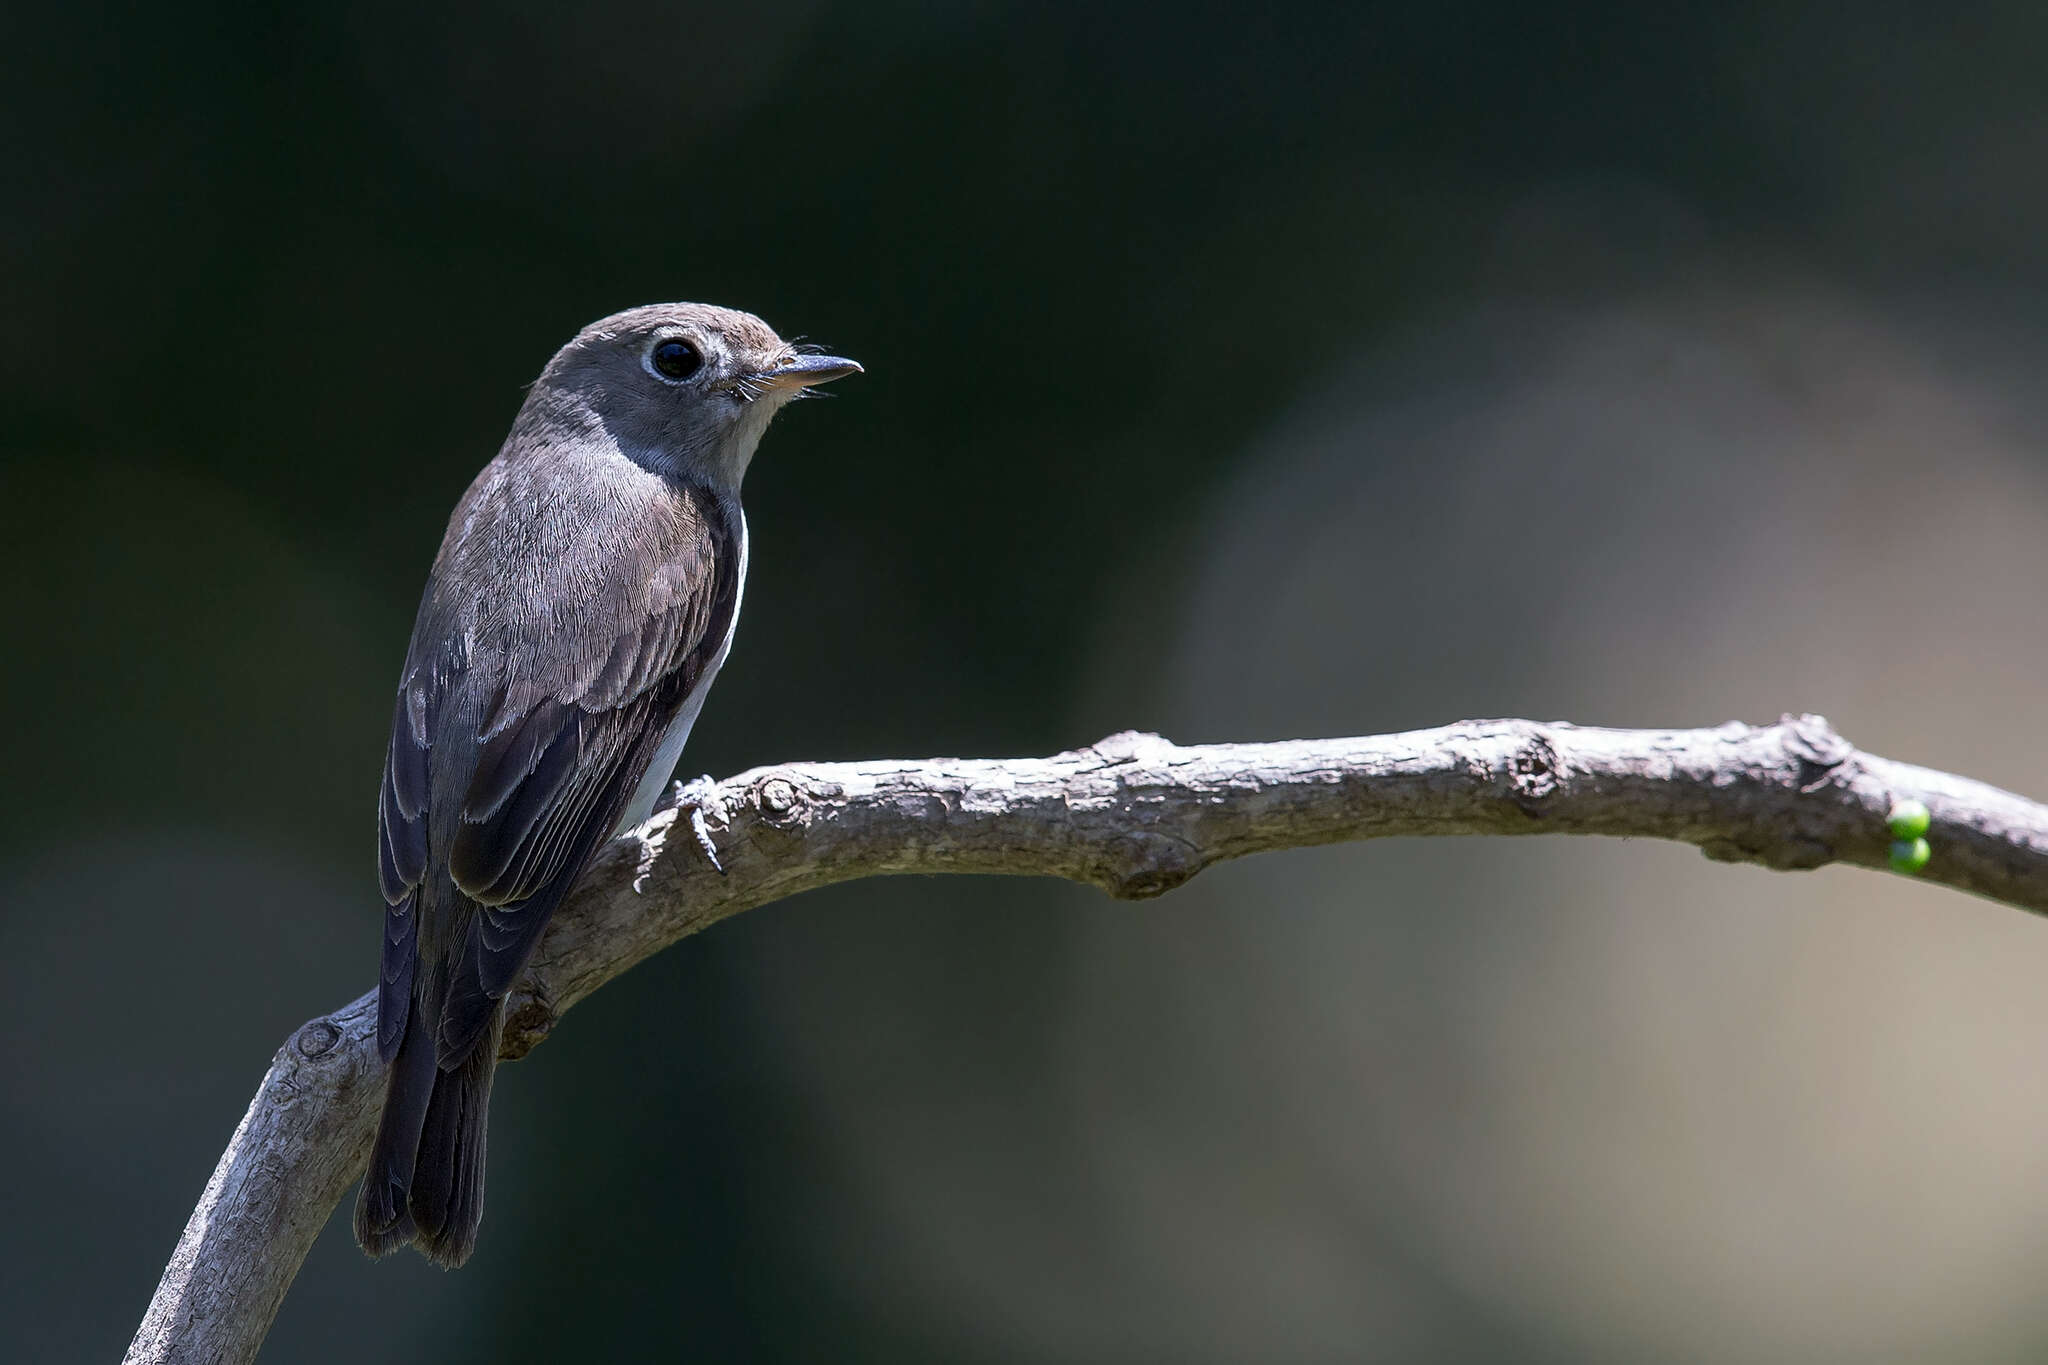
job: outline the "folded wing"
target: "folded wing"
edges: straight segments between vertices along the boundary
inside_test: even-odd
[[[443,1070],[459,1064],[487,1031],[498,1003],[527,961],[549,917],[617,823],[674,718],[717,656],[737,608],[740,560],[733,531],[708,497],[679,523],[680,534],[651,578],[604,586],[626,597],[551,623],[545,639],[511,630],[506,648],[479,648],[472,639],[417,640],[398,695],[380,802],[380,881],[387,904],[379,1010],[380,1051],[395,1054],[415,998],[438,999],[437,1054]],[[416,992],[423,898],[455,913],[432,934],[445,959],[433,995]],[[451,751],[469,755],[466,773],[435,762],[437,745],[450,744],[450,725],[464,726]],[[460,896],[426,891],[435,876],[446,877]],[[438,804],[459,801],[453,820],[434,818]]]

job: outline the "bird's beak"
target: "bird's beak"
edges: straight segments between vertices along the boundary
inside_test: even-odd
[[[823,384],[849,375],[863,373],[863,367],[850,359],[823,355],[800,355],[754,378],[775,390],[800,389]]]

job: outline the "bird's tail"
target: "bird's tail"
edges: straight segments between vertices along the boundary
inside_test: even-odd
[[[393,1064],[376,1141],[354,1214],[357,1241],[372,1257],[385,1255],[411,1242],[432,1261],[451,1269],[461,1266],[473,1252],[481,1220],[488,1106],[503,1024],[502,1003],[491,1011],[489,1025],[461,1058],[437,1062],[434,1020],[439,1014],[416,996]]]

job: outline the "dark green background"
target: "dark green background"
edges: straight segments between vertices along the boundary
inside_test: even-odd
[[[1549,324],[1508,323],[1467,346],[1460,318],[1546,316],[1672,296],[1711,310],[1731,279],[1756,309],[1817,294],[1945,329],[1944,356],[2025,396],[2039,380],[2048,20],[2039,6],[1436,4],[1311,7],[796,4],[718,8],[601,2],[582,6],[17,7],[7,23],[0,205],[7,325],[0,329],[0,566],[9,593],[0,886],[9,984],[0,1353],[21,1360],[108,1359],[125,1341],[195,1195],[278,1039],[371,980],[373,802],[391,683],[442,522],[555,345],[609,310],[678,297],[735,305],[864,362],[868,373],[777,423],[746,488],[756,547],[744,629],[684,766],[724,774],[780,758],[1050,752],[1132,725],[1196,739],[1378,730],[1530,710],[1591,722],[1687,724],[1860,704],[1837,689],[1635,695],[1518,683],[1538,565],[1510,558],[1472,580],[1469,620],[1420,609],[1415,544],[1470,563],[1501,544],[1454,499],[1382,560],[1365,526],[1326,650],[1279,662],[1252,631],[1204,623],[1191,592],[1218,526],[1314,405],[1364,393],[1390,412],[1433,373],[1519,374],[1551,360]],[[1044,1259],[1090,1265],[1070,1335],[993,1267],[973,1300],[919,1266],[969,1266],[1024,1234],[1003,1225],[903,1254],[837,1154],[848,1106],[1000,1107],[1010,1143],[957,1151],[968,1185],[1018,1179],[1015,1153],[1086,1138],[1060,1065],[1081,943],[1109,916],[1176,943],[1182,921],[1046,886],[919,882],[847,886],[722,925],[608,987],[499,1087],[483,1250],[460,1276],[358,1258],[337,1220],[279,1317],[267,1359],[1190,1359],[1175,1319],[1210,1312],[1239,1282],[1150,1278],[1144,1252],[1090,1260],[1105,1192],[1080,1179],[1029,1189]],[[1746,1312],[1711,1296],[1612,1334],[1454,1269],[1402,1210],[1383,1206],[1348,1227],[1385,1273],[1357,1291],[1407,1305],[1402,1332],[1293,1336],[1310,1309],[1213,1345],[1218,1358],[1697,1356],[1691,1322]],[[1120,681],[1178,638],[1243,688],[1324,676],[1336,690],[1213,716]],[[1768,502],[1781,473],[1768,457],[1721,482],[1714,450],[1584,482],[1611,513],[1741,485]],[[1397,490],[1428,475],[1429,448],[1389,438],[1350,448],[1345,467]],[[1347,855],[1354,920],[1410,937],[1366,850]],[[1926,710],[2035,712],[2028,692],[1973,692],[1967,648]],[[789,1076],[850,1073],[789,1039],[846,1037],[877,1073],[820,1099]],[[1518,901],[1518,849],[1490,889],[1442,894],[1473,917]],[[1983,769],[2011,747],[1941,748],[1938,730],[1907,757]],[[1567,523],[1498,524],[1599,549],[1606,514]],[[1248,916],[1290,913],[1261,897],[1260,863],[1222,883]],[[1216,1186],[1165,1174],[1176,1203],[1201,1208]],[[1987,622],[1985,638],[2032,638],[2040,621]],[[1693,667],[1682,648],[1639,666],[1676,677]],[[1399,985],[1434,1000],[1426,961]]]

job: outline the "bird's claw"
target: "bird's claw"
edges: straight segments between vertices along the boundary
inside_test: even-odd
[[[723,804],[719,797],[717,783],[707,774],[689,781],[676,783],[675,791],[677,809],[688,813],[689,825],[698,845],[711,865],[721,876],[726,875],[726,869],[718,856],[706,818],[707,810],[716,811],[721,825],[725,822]]]

